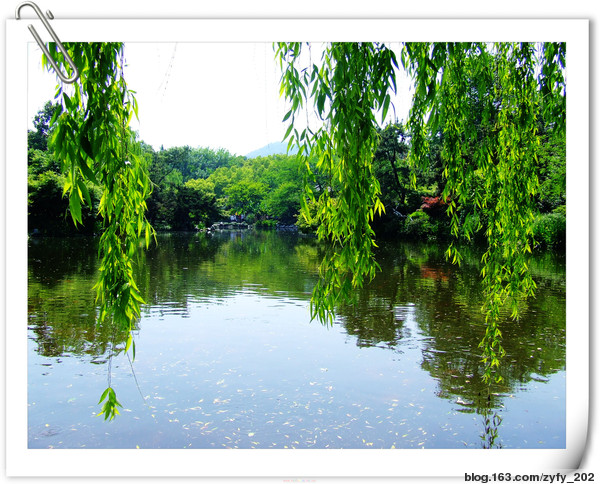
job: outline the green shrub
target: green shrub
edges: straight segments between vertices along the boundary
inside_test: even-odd
[[[431,238],[435,236],[435,225],[432,223],[428,214],[422,211],[415,211],[406,218],[404,222],[404,233],[408,238],[423,239]]]
[[[277,220],[271,219],[263,219],[265,220],[260,220],[256,222],[255,226],[258,228],[265,229],[272,229],[276,227],[278,222]]]
[[[558,206],[553,213],[541,214],[536,217],[533,227],[533,233],[535,241],[539,244],[546,247],[564,247],[566,240],[566,217],[564,213],[564,209]]]

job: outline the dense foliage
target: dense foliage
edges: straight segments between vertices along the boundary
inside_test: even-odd
[[[446,183],[441,196],[448,205],[452,235],[457,239],[463,237],[470,239],[475,232],[483,231],[487,247],[482,259],[482,282],[486,299],[483,309],[487,324],[486,333],[481,343],[483,359],[487,366],[486,378],[490,378],[504,353],[501,343],[502,334],[499,326],[500,312],[508,306],[514,319],[518,318],[521,299],[534,295],[535,284],[527,266],[534,241],[533,223],[536,215],[535,199],[539,192],[539,148],[545,136],[539,127],[551,126],[554,136],[565,137],[565,44],[541,43],[517,43],[407,43],[402,53],[403,66],[412,74],[415,81],[415,94],[408,125],[412,134],[411,159],[414,166],[423,166],[423,155],[428,152],[428,141],[439,135],[442,148],[443,171]],[[460,264],[461,255],[453,243],[448,250],[448,256]]]
[[[147,219],[157,230],[180,231],[191,231],[206,228],[219,221],[228,221],[233,217],[243,218],[246,222],[266,226],[273,226],[277,224],[292,225],[296,223],[301,204],[302,182],[299,172],[299,162],[295,156],[275,155],[250,159],[232,155],[224,150],[212,150],[207,148],[178,147],[156,151],[150,146],[140,141],[137,150],[147,169],[153,192],[147,197]],[[97,209],[101,194],[95,186],[88,186],[91,205],[83,207],[82,224],[77,228],[64,217],[69,212],[68,201],[62,197],[65,180],[53,151],[36,149],[36,144],[29,142],[29,223],[31,232],[45,234],[87,234],[100,233],[101,219]],[[39,140],[45,144],[49,127],[37,125],[35,130],[30,131],[30,140]],[[54,109],[49,102],[40,113]]]
[[[444,183],[438,197],[423,200],[427,206],[446,205],[453,239],[471,239],[478,231],[483,233],[487,248],[482,260],[482,281],[486,296],[484,307],[487,329],[481,344],[487,369],[484,377],[489,380],[504,353],[499,326],[500,313],[507,305],[517,319],[520,300],[534,294],[535,285],[528,269],[528,256],[534,243],[535,199],[539,192],[539,148],[543,138],[539,125],[550,127],[553,135],[562,138],[565,132],[565,45],[553,43],[405,43],[400,53],[403,68],[413,77],[415,90],[407,127],[411,138],[409,159],[412,183],[416,187],[416,169],[429,169],[430,144],[439,142]],[[396,53],[383,43],[333,43],[323,45],[319,63],[302,57],[303,43],[279,43],[276,52],[282,69],[281,91],[292,105],[284,120],[291,120],[285,137],[307,161],[306,197],[315,204],[319,239],[331,242],[332,253],[321,265],[321,276],[313,294],[313,314],[323,318],[331,312],[339,299],[347,299],[353,288],[361,287],[365,278],[372,278],[377,267],[373,257],[374,233],[371,226],[375,213],[382,213],[381,191],[372,162],[376,147],[377,113],[385,120],[390,104],[390,93],[396,91]],[[329,179],[327,189],[315,196],[309,163],[310,158],[317,159],[317,168]],[[309,106],[321,122],[300,131],[296,127],[296,117],[303,112],[305,105]],[[453,240],[446,253],[453,262],[460,263],[461,254]]]
[[[316,204],[307,199],[304,210],[301,206],[303,184],[301,163],[296,156],[278,155],[249,159],[231,154],[224,150],[183,147],[156,150],[140,141],[140,155],[144,158],[153,189],[147,200],[147,220],[159,231],[192,231],[208,227],[216,222],[230,220],[231,216],[244,215],[244,219],[259,226],[295,225],[303,232],[316,233]],[[381,189],[380,200],[386,209],[370,223],[377,237],[411,240],[450,240],[450,221],[446,214],[447,206],[440,197],[445,185],[441,164],[440,137],[431,140],[426,167],[416,170],[413,185],[410,175],[415,171],[409,164],[410,139],[403,124],[395,123],[378,129],[379,141],[373,157],[373,171]],[[68,200],[63,197],[65,179],[53,151],[47,148],[48,123],[34,124],[34,129],[29,131],[29,227],[31,233],[50,235],[98,234],[101,230],[101,219],[97,208],[102,194],[96,186],[88,186],[92,207],[82,206],[82,224],[76,227],[67,216],[69,212]],[[565,197],[565,140],[547,137],[540,148],[539,161],[540,190],[535,198],[536,214],[533,226],[535,246],[564,249],[566,228]],[[315,172],[313,190],[317,195],[327,186],[325,177]],[[40,111],[39,118],[56,107],[50,102]],[[475,233],[473,239],[482,242],[482,233]],[[315,163],[311,161],[310,165],[316,172]]]

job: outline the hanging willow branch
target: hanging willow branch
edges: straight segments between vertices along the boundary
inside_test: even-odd
[[[408,122],[412,145],[409,159],[415,169],[426,165],[430,138],[441,137],[443,172],[446,182],[442,195],[447,203],[453,237],[470,239],[474,232],[483,230],[489,244],[482,260],[482,277],[486,331],[481,343],[486,370],[483,378],[490,382],[504,354],[499,324],[501,311],[508,306],[514,319],[518,317],[520,300],[534,294],[535,284],[528,269],[528,257],[532,246],[533,198],[538,190],[537,152],[540,142],[538,128],[541,122],[565,132],[565,45],[558,43],[535,44],[527,43],[406,43],[402,50],[402,65],[414,80],[415,92]],[[311,303],[312,316],[330,320],[337,300],[350,298],[352,291],[374,275],[378,267],[371,250],[375,243],[371,224],[374,214],[384,210],[379,198],[379,186],[372,172],[372,159],[377,142],[375,113],[380,112],[384,121],[390,104],[389,92],[395,92],[397,63],[393,52],[384,45],[367,43],[334,43],[326,45],[320,64],[298,69],[302,48],[300,43],[280,43],[275,46],[282,71],[281,92],[292,105],[284,120],[290,123],[285,136],[305,159],[306,177],[304,213],[308,213],[307,199],[316,209],[319,239],[331,242],[332,254],[324,259]],[[310,102],[323,123],[318,129],[299,132],[293,124],[303,105]],[[329,187],[315,195],[311,161],[330,181]],[[454,242],[446,253],[453,262],[460,264],[462,257]]]
[[[304,157],[307,174],[305,181],[304,215],[309,212],[308,204],[316,205],[317,233],[319,239],[328,241],[332,249],[328,257],[324,258],[319,270],[320,277],[313,291],[311,302],[311,316],[332,322],[334,308],[338,300],[350,298],[354,290],[362,286],[364,281],[372,279],[379,268],[371,250],[375,245],[375,235],[370,225],[375,215],[383,212],[384,208],[379,198],[380,187],[372,169],[372,157],[378,143],[376,112],[382,109],[384,119],[390,104],[390,90],[395,91],[394,69],[396,62],[394,54],[383,45],[364,43],[334,43],[326,47],[320,65],[313,64],[299,72],[296,66],[302,50],[302,44],[278,44],[277,55],[283,70],[281,92],[291,102],[291,108],[283,120],[291,119],[286,135],[290,145],[295,144]],[[323,123],[315,132],[308,127],[300,133],[293,125],[305,102],[314,103],[316,114]],[[314,159],[317,168],[329,181],[329,186],[318,194],[314,189],[314,178],[310,164]]]
[[[151,186],[144,160],[136,150],[135,138],[128,126],[132,116],[137,114],[137,102],[127,87],[123,74],[123,43],[70,43],[64,45],[80,73],[80,78],[71,90],[68,86],[58,85],[56,97],[63,101],[52,120],[54,130],[50,142],[67,178],[63,192],[69,199],[70,213],[75,224],[82,224],[81,208],[85,205],[92,207],[88,186],[95,185],[103,190],[98,209],[103,221],[103,231],[99,243],[100,272],[96,288],[99,307],[99,322],[107,320],[113,325],[113,330],[127,335],[125,351],[131,348],[135,359],[133,331],[140,314],[140,305],[144,303],[133,277],[134,258],[140,239],[144,239],[147,247],[154,232],[145,217],[146,199],[150,194]],[[108,387],[99,403],[107,399],[100,414],[112,420],[118,412],[119,403],[111,386],[109,369]],[[62,53],[55,48],[51,53],[60,65],[66,65]]]
[[[495,372],[505,352],[501,345],[502,335],[500,328],[501,311],[507,308],[514,319],[519,317],[519,304],[523,299],[533,295],[536,287],[528,268],[528,259],[533,243],[534,198],[539,188],[538,151],[541,139],[539,128],[543,122],[558,131],[565,130],[565,115],[564,44],[501,43],[493,44],[469,43],[410,43],[405,45],[401,62],[414,78],[415,92],[409,122],[413,136],[410,159],[414,166],[422,166],[426,161],[428,138],[438,135],[441,139],[444,174],[447,181],[442,195],[448,203],[452,234],[457,238],[464,236],[469,240],[475,231],[483,229],[487,242],[487,249],[483,255],[481,275],[484,294],[485,334],[480,344],[486,369],[484,380],[502,380]],[[458,264],[463,257],[453,243],[446,255]],[[465,206],[472,207],[471,212],[465,213]]]

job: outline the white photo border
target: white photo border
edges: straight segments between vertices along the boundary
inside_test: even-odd
[[[26,21],[6,20],[6,57],[6,200],[11,202],[6,215],[6,468],[8,476],[389,476],[462,476],[466,473],[486,474],[492,469],[503,472],[548,474],[576,469],[583,456],[587,440],[589,405],[589,29],[588,20],[357,20],[327,20],[323,19],[283,20],[96,20],[53,20],[52,24],[62,41],[179,42],[363,41],[397,42],[402,41],[567,41],[567,304],[567,436],[565,449],[531,450],[500,449],[496,450],[374,450],[191,450],[90,450],[27,449],[27,161],[27,44],[33,41]]]

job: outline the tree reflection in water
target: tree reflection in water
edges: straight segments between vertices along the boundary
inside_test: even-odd
[[[479,344],[485,329],[481,312],[482,296],[479,280],[479,258],[476,251],[463,250],[467,256],[460,268],[448,263],[439,249],[430,245],[384,244],[378,256],[383,271],[359,293],[355,304],[339,307],[337,322],[343,325],[348,333],[357,337],[356,345],[363,347],[376,346],[390,348],[401,353],[407,344],[419,344],[422,352],[421,367],[434,378],[438,385],[437,396],[456,402],[460,412],[481,414],[483,422],[482,442],[484,448],[502,447],[499,430],[502,420],[503,399],[509,397],[532,379],[544,378],[565,368],[565,328],[566,312],[564,282],[564,261],[550,255],[533,258],[532,271],[538,287],[538,295],[535,299],[524,301],[520,321],[513,321],[506,313],[502,323],[503,345],[507,352],[499,371],[504,382],[487,384],[482,381],[483,369]]]
[[[342,305],[337,308],[335,324],[348,335],[347,340],[360,348],[377,347],[395,353],[402,364],[410,357],[422,373],[428,374],[435,387],[434,396],[450,403],[455,412],[481,417],[481,445],[486,448],[502,447],[501,429],[506,399],[524,389],[530,382],[543,381],[565,368],[565,292],[564,261],[549,255],[532,259],[531,268],[538,286],[538,297],[523,304],[522,317],[517,323],[506,316],[503,326],[503,345],[507,352],[500,372],[504,380],[502,384],[483,384],[480,343],[485,328],[480,310],[482,300],[477,252],[467,255],[460,269],[446,262],[441,250],[431,245],[418,244],[381,243],[377,256],[382,268],[371,283],[358,291],[353,305]],[[159,236],[159,246],[140,254],[138,285],[148,304],[143,309],[139,332],[143,336],[145,318],[190,317],[198,304],[216,303],[235,294],[251,292],[273,301],[280,297],[307,303],[316,280],[319,260],[324,253],[314,239],[267,232],[228,232],[210,237],[199,234]],[[110,351],[112,335],[108,328],[95,324],[94,284],[97,261],[93,239],[31,239],[29,250],[29,325],[33,351],[39,355],[51,358],[73,355],[97,364],[105,364]],[[115,335],[115,348],[124,347],[126,335]],[[406,388],[390,387],[391,398],[396,398]]]

